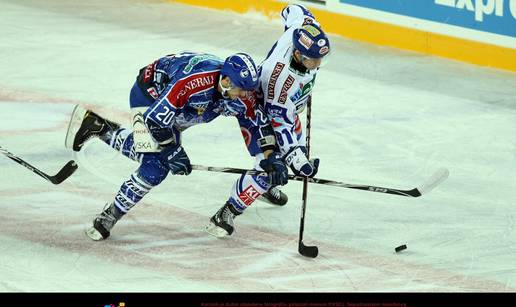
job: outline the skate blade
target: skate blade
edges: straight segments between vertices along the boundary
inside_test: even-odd
[[[91,228],[85,231],[85,234],[91,239],[95,241],[99,241],[104,239],[100,233],[95,228],[91,227]]]
[[[229,237],[229,235],[227,231],[226,230],[211,223],[205,227],[205,231],[211,235],[216,237],[218,238],[222,238]]]
[[[82,122],[87,111],[87,110],[80,106],[81,105],[76,105],[72,113],[68,127],[66,136],[65,141],[65,147],[69,149],[73,149],[73,147],[74,139],[76,135],[82,124]]]

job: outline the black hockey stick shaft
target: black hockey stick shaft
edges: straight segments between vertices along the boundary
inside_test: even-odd
[[[304,229],[305,221],[305,217],[307,201],[308,187],[308,178],[304,176],[303,180],[302,207],[300,221],[298,252],[303,256],[313,258],[317,257],[318,253],[318,246],[308,246],[304,245],[303,240]],[[311,112],[311,96],[309,96],[307,103],[306,134],[306,151],[307,159],[310,160],[310,150]]]
[[[448,170],[444,168],[439,170],[424,183],[418,187],[407,190],[369,185],[355,184],[345,183],[331,180],[316,178],[308,178],[307,181],[311,183],[326,185],[345,188],[362,190],[364,191],[388,194],[409,197],[418,197],[428,192],[442,181],[448,177]],[[197,165],[192,165],[193,170],[199,170],[216,172],[240,174],[246,173],[250,175],[264,176],[268,176],[266,172],[239,168],[223,167],[217,167]],[[290,174],[289,176],[289,180],[304,181],[306,177],[301,176],[297,176]]]
[[[56,175],[52,176],[45,173],[40,170],[12,153],[1,147],[0,148],[0,152],[6,156],[10,159],[25,167],[48,181],[54,184],[59,184],[65,180],[69,177],[75,172],[78,167],[76,163],[72,160],[67,163]]]

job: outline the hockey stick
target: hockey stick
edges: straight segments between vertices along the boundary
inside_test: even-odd
[[[304,224],[306,208],[307,200],[308,178],[304,176],[303,181],[302,204],[301,216],[300,219],[300,223],[298,251],[302,256],[313,258],[317,257],[318,253],[318,246],[306,246],[303,242]],[[311,119],[311,96],[309,96],[307,103],[307,114],[306,133],[307,131],[306,140],[306,152],[307,158],[309,161],[310,153],[310,141]]]
[[[318,184],[346,188],[364,190],[364,191],[390,194],[394,195],[410,197],[419,197],[427,193],[438,185],[449,176],[449,172],[446,168],[442,168],[437,171],[422,184],[415,188],[405,190],[368,185],[352,184],[330,180],[317,178],[308,178],[308,182]],[[250,175],[267,176],[269,175],[265,172],[247,169],[224,167],[217,167],[197,165],[192,165],[193,170],[198,170],[216,172],[240,174],[246,173]],[[290,174],[288,180],[303,181],[305,177],[292,175]]]
[[[0,152],[5,155],[12,160],[27,168],[48,181],[54,184],[59,184],[65,180],[69,177],[75,172],[78,167],[76,163],[72,160],[67,163],[55,176],[51,176],[41,171],[37,168],[28,163],[22,159],[1,147],[0,148]]]

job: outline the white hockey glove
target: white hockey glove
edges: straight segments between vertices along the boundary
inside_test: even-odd
[[[304,152],[301,147],[296,147],[288,153],[285,158],[285,161],[290,168],[291,168],[295,175],[300,176],[309,177],[313,177],[316,175],[320,161],[318,158],[314,159],[308,160]]]

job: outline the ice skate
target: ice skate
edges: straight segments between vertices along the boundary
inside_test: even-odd
[[[86,230],[86,235],[93,240],[98,241],[108,238],[110,235],[110,231],[114,226],[119,219],[123,216],[119,212],[115,207],[114,203],[110,203],[112,204],[107,204],[103,212],[96,217],[93,221],[93,225],[90,229]]]
[[[215,215],[210,219],[210,223],[206,226],[205,230],[210,234],[216,237],[222,238],[223,237],[230,236],[234,231],[234,224],[233,220],[236,216],[241,214],[235,210],[231,204],[227,202],[223,207],[219,209]]]
[[[82,147],[90,138],[103,136],[106,133],[110,131],[114,131],[120,128],[119,124],[107,120],[90,110],[87,110],[78,105],[74,109],[70,120],[65,141],[65,147],[76,151],[80,151]]]
[[[280,206],[284,206],[288,201],[288,196],[279,189],[276,187],[271,187],[267,192],[261,195],[258,199],[273,205]]]

